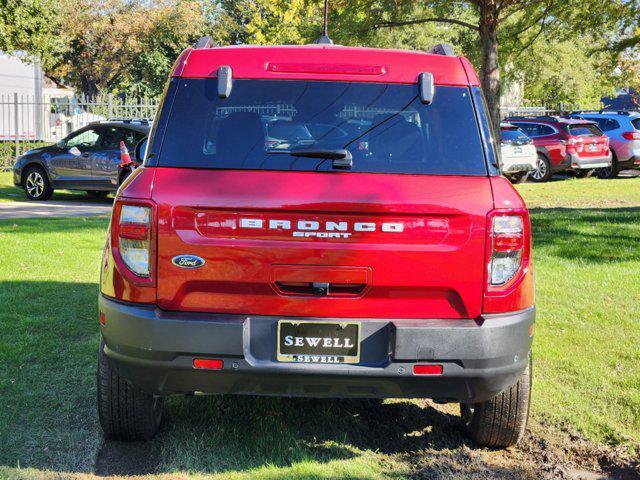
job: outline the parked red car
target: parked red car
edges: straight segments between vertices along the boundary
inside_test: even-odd
[[[539,117],[510,117],[507,121],[521,129],[533,140],[538,152],[538,167],[530,173],[529,178],[534,181],[541,182],[548,181],[554,173],[565,170],[574,170],[578,175],[585,176],[595,169],[610,167],[612,162],[612,158],[609,146],[609,139],[600,129],[595,122],[551,116]]]
[[[478,444],[495,447],[511,446],[522,437],[527,421],[531,382],[531,351],[535,314],[529,214],[523,201],[507,179],[501,176],[477,74],[465,58],[444,54],[322,45],[298,46],[242,46],[186,49],[174,66],[149,140],[145,159],[118,191],[102,262],[99,305],[101,326],[98,373],[98,409],[104,434],[122,440],[148,439],[158,431],[164,395],[197,393],[329,397],[408,397],[460,403],[464,427]],[[279,131],[277,145],[266,141],[274,117],[291,127]]]

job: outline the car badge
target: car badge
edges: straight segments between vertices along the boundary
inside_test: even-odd
[[[205,264],[205,260],[203,258],[193,255],[186,254],[173,257],[172,262],[175,266],[182,268],[191,269],[199,268]]]

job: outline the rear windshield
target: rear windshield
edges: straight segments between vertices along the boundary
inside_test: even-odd
[[[234,80],[231,95],[224,100],[217,97],[217,79],[180,79],[166,129],[158,166],[199,168],[317,171],[332,171],[332,161],[324,158],[311,158],[291,155],[291,151],[348,149],[353,159],[352,172],[383,172],[387,173],[488,175],[469,89],[465,87],[438,86],[432,104],[425,105],[418,99],[418,85],[298,81]]]
[[[505,141],[512,142],[527,143],[530,139],[522,130],[514,128],[509,129],[502,129],[501,132],[502,140]]]
[[[602,136],[603,134],[599,127],[594,124],[570,124],[567,128],[569,134],[573,136]]]

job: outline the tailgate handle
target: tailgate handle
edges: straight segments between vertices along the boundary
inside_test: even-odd
[[[292,295],[315,296],[319,297],[326,296],[334,297],[341,296],[359,296],[365,289],[367,284],[347,284],[323,282],[274,282],[281,293],[288,295]]]
[[[317,296],[325,296],[329,295],[329,291],[330,283],[326,282],[312,282],[311,287],[312,285],[312,293]]]

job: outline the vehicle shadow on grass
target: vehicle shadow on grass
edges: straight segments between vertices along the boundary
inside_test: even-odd
[[[640,236],[640,207],[624,207],[620,208],[530,208],[534,249],[544,254],[570,260],[578,260],[591,263],[605,263],[640,260],[640,251],[637,247]]]
[[[298,399],[259,397],[221,396],[170,397],[166,402],[164,423],[157,437],[146,443],[127,443],[105,440],[98,424],[95,391],[96,355],[99,342],[96,299],[98,290],[96,283],[14,281],[0,283],[0,402],[0,467],[21,467],[61,473],[94,473],[98,475],[136,475],[179,472],[212,473],[244,473],[250,476],[258,469],[273,469],[273,478],[369,478],[366,469],[357,474],[359,468],[382,468],[380,459],[417,457],[424,450],[441,457],[437,465],[447,465],[448,451],[471,445],[463,435],[458,415],[442,411],[425,402],[360,400]],[[449,466],[454,472],[461,457],[469,454],[464,447]],[[314,469],[312,473],[302,473],[298,470],[309,463]],[[341,461],[348,462],[347,466],[334,467]],[[351,473],[340,468],[354,469]]]
[[[385,454],[409,454],[427,447],[439,450],[458,448],[465,443],[457,416],[445,414],[428,406],[420,406],[412,402],[384,403],[372,400],[299,399],[233,396],[214,397],[174,397],[167,402],[165,423],[155,440],[145,443],[131,444],[109,441],[103,443],[96,460],[96,473],[100,475],[139,475],[153,473],[167,473],[180,470],[201,473],[217,473],[250,471],[267,466],[285,469],[301,462],[327,463],[332,461],[354,459],[367,450]]]

